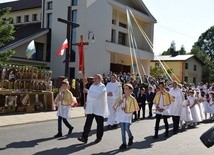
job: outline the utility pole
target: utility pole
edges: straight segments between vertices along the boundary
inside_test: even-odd
[[[72,7],[70,6],[68,6],[67,16],[67,20],[60,18],[58,18],[58,21],[63,23],[67,25],[67,33],[68,47],[66,51],[65,62],[65,77],[69,78],[69,67],[70,57],[70,53],[72,50],[72,44],[73,32],[73,28],[79,27],[79,24],[75,23],[72,22],[72,18],[71,13]]]

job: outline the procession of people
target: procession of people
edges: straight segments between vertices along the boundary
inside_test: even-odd
[[[177,81],[172,81],[167,83],[163,81],[156,81],[152,78],[144,78],[142,81],[138,75],[134,77],[130,74],[115,74],[111,73],[107,76],[99,74],[94,75],[92,83],[89,88],[82,88],[83,93],[87,94],[86,101],[83,105],[84,105],[86,117],[85,123],[81,137],[77,138],[80,142],[87,143],[94,117],[97,123],[96,138],[93,143],[99,143],[104,135],[104,129],[109,130],[121,128],[122,145],[118,148],[122,151],[133,144],[134,137],[131,131],[131,124],[136,121],[151,119],[155,119],[154,128],[155,129],[153,138],[158,139],[159,124],[162,118],[165,125],[165,137],[169,138],[169,128],[168,119],[172,118],[173,125],[172,134],[177,134],[181,131],[197,126],[200,123],[207,120],[214,120],[214,85],[209,86],[206,84],[201,83],[197,86],[178,83]],[[65,79],[62,84],[60,91],[55,100],[58,105],[58,133],[54,137],[62,137],[61,125],[62,120],[68,128],[68,134],[72,133],[74,127],[70,125],[67,120],[70,114],[70,109],[72,102],[72,94],[69,90],[69,82]],[[126,138],[126,134],[128,134],[128,144]],[[148,117],[146,113],[148,107]],[[106,126],[104,125],[106,117]]]

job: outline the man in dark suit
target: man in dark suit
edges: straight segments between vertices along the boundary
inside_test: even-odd
[[[155,95],[154,91],[153,93],[152,90],[152,86],[149,86],[148,89],[147,95],[147,99],[149,110],[149,118],[153,117],[152,116],[152,112],[153,102]]]
[[[142,108],[142,118],[145,119],[145,110],[146,102],[145,104],[146,100],[146,96],[145,89],[146,88],[142,87],[137,95],[137,100],[139,105],[138,118],[139,120],[140,116],[140,112]]]

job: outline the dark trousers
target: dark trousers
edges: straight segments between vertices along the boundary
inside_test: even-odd
[[[149,112],[149,117],[152,117],[153,113],[152,115],[152,111],[153,103],[151,101],[149,104],[148,102]]]
[[[172,116],[173,126],[173,132],[176,133],[178,132],[179,126],[180,116]]]
[[[94,118],[95,118],[97,125],[97,135],[96,133],[97,139],[102,139],[104,130],[104,117],[93,114],[87,114],[86,119],[86,121],[84,126],[84,130],[82,134],[82,138],[86,139],[87,141],[88,137],[88,136],[90,132],[92,123]]]
[[[143,104],[139,104],[139,106],[138,117],[137,117],[139,120],[141,111],[142,108],[142,118],[145,118],[145,106],[146,106],[144,102]]]
[[[158,135],[159,128],[159,124],[162,117],[163,118],[165,126],[165,133],[169,134],[168,133],[169,129],[168,120],[167,121],[168,117],[169,116],[165,116],[160,114],[156,114],[156,118],[155,129],[155,135]]]
[[[62,133],[62,120],[64,123],[69,129],[72,128],[72,127],[69,122],[68,122],[66,118],[62,118],[61,116],[58,116],[58,132],[61,133]]]

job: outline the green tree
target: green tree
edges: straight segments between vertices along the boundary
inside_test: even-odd
[[[175,41],[172,41],[169,48],[168,49],[168,50],[163,52],[162,55],[172,55],[173,52],[176,52],[176,46]]]
[[[202,74],[202,81],[205,82],[211,83],[214,82],[214,26],[213,26],[207,30],[203,33],[202,33],[197,42],[196,41],[191,51],[191,53],[196,55],[204,64]]]
[[[185,55],[186,53],[186,51],[184,45],[182,45],[179,51],[178,51],[180,55]]]
[[[164,72],[162,68],[157,66],[153,67],[151,67],[150,71],[150,75],[155,78],[158,79],[158,78],[162,78],[164,76]]]
[[[15,32],[14,27],[11,23],[12,23],[12,19],[11,17],[9,18],[5,18],[5,14],[6,15],[10,12],[10,8],[2,8],[4,9],[0,9],[0,48],[2,47],[8,42],[14,39],[13,34]],[[3,61],[8,61],[10,58],[15,52],[11,50],[7,51],[0,51],[0,61],[5,62]]]
[[[211,60],[209,61],[213,61],[214,59],[214,26],[213,26],[210,28],[200,36],[198,40],[194,45],[199,47],[208,57],[207,58]]]

